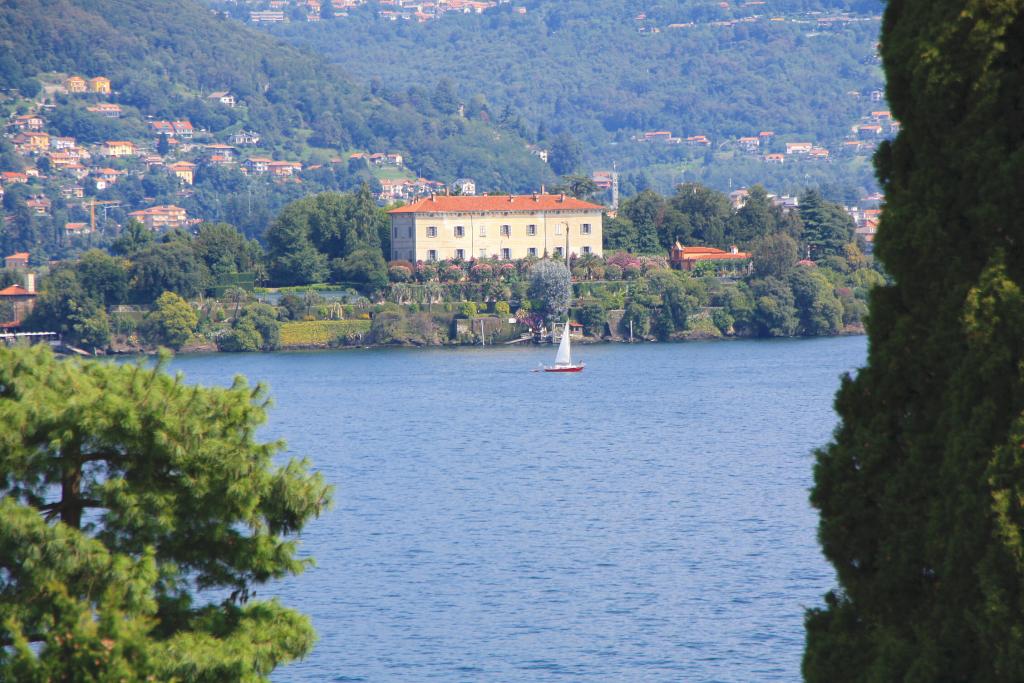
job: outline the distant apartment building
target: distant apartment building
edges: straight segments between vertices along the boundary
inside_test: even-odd
[[[261,10],[259,11],[250,11],[249,15],[251,23],[278,23],[285,22],[286,20],[285,12],[278,10]]]
[[[88,85],[85,79],[80,76],[73,75],[64,80],[64,88],[70,93],[85,93],[88,89]]]
[[[122,109],[119,104],[109,103],[101,103],[87,107],[87,111],[94,113],[107,118],[120,118],[122,114]]]
[[[514,259],[560,255],[602,253],[602,206],[563,195],[536,194],[532,195],[429,196],[389,212],[392,234],[391,258],[418,261],[489,258]]]
[[[187,185],[192,185],[194,181],[194,176],[196,164],[185,161],[177,161],[166,166],[166,169]]]
[[[101,152],[104,156],[112,157],[116,158],[132,156],[136,155],[136,148],[133,142],[129,141],[108,141],[103,144]]]
[[[104,94],[111,94],[111,81],[107,78],[102,76],[99,76],[88,79],[88,91],[93,93]]]
[[[207,100],[213,102],[221,104],[230,108],[235,107],[236,103],[235,96],[228,91],[216,91],[207,96]]]
[[[129,213],[129,218],[139,221],[149,229],[156,232],[184,227],[187,222],[187,214],[185,209],[172,205],[160,205]]]
[[[242,162],[242,170],[244,173],[258,175],[267,173],[269,170],[269,165],[274,162],[272,159],[265,157],[250,157]]]

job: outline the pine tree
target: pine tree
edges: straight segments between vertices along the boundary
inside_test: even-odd
[[[819,535],[825,554],[836,570],[840,587],[827,595],[825,607],[809,611],[803,671],[807,681],[1024,681],[1024,290],[1024,195],[1019,188],[1024,169],[1024,139],[1020,100],[1024,87],[1024,4],[1019,0],[891,0],[886,11],[881,42],[892,112],[904,125],[895,141],[882,147],[875,160],[887,199],[875,250],[895,283],[873,291],[869,325],[869,362],[854,378],[846,377],[835,404],[842,420],[831,445],[817,454],[812,502],[821,512]]]
[[[270,461],[283,444],[257,442],[253,436],[265,417],[266,391],[238,379],[230,389],[191,387],[157,369],[90,361],[57,361],[45,347],[0,351],[0,681],[103,680],[261,681],[278,664],[308,654],[315,637],[307,618],[275,602],[250,600],[256,585],[300,571],[309,563],[296,557],[295,535],[329,503],[330,489],[300,461],[275,468]]]

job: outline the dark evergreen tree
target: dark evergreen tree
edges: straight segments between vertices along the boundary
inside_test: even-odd
[[[842,256],[844,249],[854,238],[855,226],[851,218],[840,205],[824,200],[818,191],[812,190],[800,196],[800,215],[803,226],[801,240],[815,261],[830,256]]]
[[[635,230],[636,237],[634,250],[643,253],[656,253],[662,251],[658,227],[663,218],[666,202],[661,196],[650,190],[645,190],[638,195],[623,203],[621,211],[623,216],[631,222]]]
[[[561,133],[554,138],[549,154],[549,162],[552,169],[559,175],[568,175],[573,173],[581,163],[582,154],[579,142],[567,133]]]
[[[870,340],[867,366],[844,381],[835,404],[842,420],[832,444],[818,453],[812,502],[821,512],[819,536],[825,554],[836,569],[839,587],[827,595],[824,607],[809,611],[803,672],[807,681],[958,681],[1015,682],[1024,680],[1024,318],[1024,195],[1019,188],[1024,166],[1024,127],[1020,126],[1024,71],[1024,8],[1018,0],[892,0],[886,11],[881,42],[892,112],[904,125],[894,143],[882,145],[875,161],[887,198],[875,249],[893,283],[873,290],[868,326]]]

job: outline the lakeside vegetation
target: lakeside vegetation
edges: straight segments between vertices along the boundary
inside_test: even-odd
[[[231,351],[343,345],[477,343],[482,333],[492,340],[538,335],[566,315],[579,321],[592,339],[661,339],[830,335],[861,330],[870,290],[886,280],[855,237],[852,221],[843,209],[810,190],[801,197],[799,211],[776,205],[760,186],[752,189],[741,207],[735,210],[726,196],[702,186],[687,183],[668,198],[648,190],[624,202],[617,217],[605,217],[605,256],[572,254],[569,258],[427,262],[385,261],[390,231],[386,211],[376,205],[366,186],[352,194],[324,193],[292,202],[268,228],[260,244],[226,224],[202,224],[195,235],[179,230],[156,237],[140,224],[130,223],[119,237],[81,255],[42,269],[38,301],[23,326],[29,330],[58,332],[67,343],[90,350],[134,351],[159,347]],[[749,260],[699,264],[691,271],[671,269],[667,253],[675,243],[741,248],[751,253]],[[556,295],[536,278],[551,263],[565,279]],[[273,298],[255,292],[254,284],[283,287]],[[0,270],[0,282],[19,281],[19,272]]]

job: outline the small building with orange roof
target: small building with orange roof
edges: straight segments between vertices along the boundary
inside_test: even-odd
[[[677,241],[670,250],[670,264],[675,268],[686,271],[693,271],[699,263],[709,263],[717,267],[725,266],[732,268],[749,268],[752,255],[747,252],[740,252],[736,246],[732,246],[729,251],[711,247],[697,246],[685,247]]]

